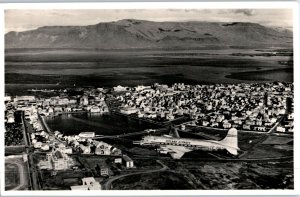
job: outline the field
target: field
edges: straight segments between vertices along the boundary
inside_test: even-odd
[[[20,182],[19,169],[17,165],[13,163],[6,163],[5,166],[5,190],[10,190],[18,186]]]
[[[169,189],[176,190],[189,189],[193,189],[186,181],[182,175],[178,175],[177,173],[173,172],[158,172],[158,173],[135,175],[120,179],[114,182],[113,187],[114,190],[129,190],[133,189],[136,190],[151,190],[155,189],[162,190],[171,190]],[[135,180],[140,180],[138,181],[133,181]]]
[[[27,167],[27,163],[23,162],[22,156],[8,156],[10,157],[5,157],[5,190],[26,190],[30,187],[29,180],[29,175]]]
[[[114,157],[104,156],[83,155],[79,156],[73,156],[73,159],[77,162],[75,162],[78,169],[70,169],[63,171],[56,171],[56,174],[53,174],[51,170],[39,170],[39,181],[41,184],[43,190],[69,190],[70,186],[77,185],[81,185],[81,178],[93,176],[96,180],[103,184],[107,181],[109,177],[113,176],[117,176],[123,174],[138,172],[151,169],[160,169],[161,167],[155,160],[147,159],[135,160],[135,168],[131,169],[126,169],[123,164],[114,164]],[[99,170],[99,166],[107,166],[109,169],[109,176],[101,176]],[[44,158],[44,155],[39,154],[35,154],[35,164],[39,160]]]
[[[138,175],[129,176],[118,180],[113,183],[113,190],[148,189],[150,190],[155,189],[166,189],[164,190],[173,189],[171,190],[181,189],[185,190],[202,189],[225,190],[230,189],[294,189],[293,180],[293,162],[289,161],[281,162],[254,163],[238,162],[228,162],[224,163],[220,162],[183,161],[175,161],[169,160],[164,162],[170,169],[166,171],[157,173]]]
[[[6,146],[5,149],[5,154],[6,156],[11,155],[21,155],[24,151],[25,153],[25,146]]]
[[[223,151],[212,153],[201,151],[195,151],[185,154],[181,160],[174,160],[169,157],[160,157],[156,154],[138,147],[132,147],[127,149],[130,153],[136,155],[132,158],[136,161],[143,157],[143,155],[150,155],[149,160],[156,158],[161,160],[168,167],[167,171],[148,174],[136,175],[120,178],[113,183],[113,189],[181,189],[218,189],[222,190],[229,189],[294,189],[293,151],[292,144],[285,144],[285,142],[289,142],[293,140],[293,136],[281,136],[252,133],[248,133],[239,132],[239,146],[242,150],[240,160],[236,158],[230,161],[222,160],[218,161],[213,155],[218,157],[230,159],[231,157]],[[217,137],[222,138],[226,135],[226,131],[214,131],[204,130],[205,133]],[[274,158],[270,160],[263,160],[267,158]],[[270,144],[270,140],[275,142]],[[138,182],[132,180],[139,180]]]

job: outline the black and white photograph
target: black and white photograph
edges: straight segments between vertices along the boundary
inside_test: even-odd
[[[295,24],[294,17],[296,9],[291,6],[263,7],[204,8],[198,6],[151,8],[112,6],[107,8],[100,5],[87,9],[83,7],[36,8],[4,9],[4,116],[4,156],[4,192],[19,191],[34,191],[89,190],[98,194],[102,192],[95,190],[182,190],[186,191],[227,190],[264,190],[295,191],[294,136],[294,39]]]

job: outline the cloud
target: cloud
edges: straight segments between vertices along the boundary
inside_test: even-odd
[[[238,10],[233,10],[234,13],[239,14],[243,14],[247,16],[251,16],[255,15],[255,10],[251,9],[236,9]]]

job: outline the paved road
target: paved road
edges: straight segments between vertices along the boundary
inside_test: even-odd
[[[6,162],[12,164],[16,164],[18,167],[19,172],[19,176],[20,182],[19,180],[19,185],[14,188],[10,189],[13,190],[19,190],[24,187],[26,183],[24,173],[24,169],[22,165],[18,163],[16,163]]]
[[[271,134],[275,132],[277,130],[275,130],[280,123],[282,122],[284,117],[282,116],[277,122],[268,132],[268,134]]]
[[[111,177],[103,186],[105,187],[102,189],[106,190],[110,190],[112,186],[112,182],[114,182],[114,181],[124,177],[140,174],[146,174],[151,173],[160,172],[164,171],[168,169],[169,168],[160,161],[158,160],[155,161],[160,164],[162,167],[163,168],[152,170],[148,170],[141,172],[135,172],[128,174],[120,175],[115,177]]]

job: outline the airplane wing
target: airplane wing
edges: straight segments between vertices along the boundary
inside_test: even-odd
[[[169,145],[165,146],[161,147],[161,148],[164,152],[168,152],[174,160],[175,159],[179,159],[187,152],[193,151],[192,150],[185,147],[180,146],[176,146]]]
[[[171,157],[174,159],[180,159],[184,154],[184,152],[177,152],[175,153],[170,153]]]

